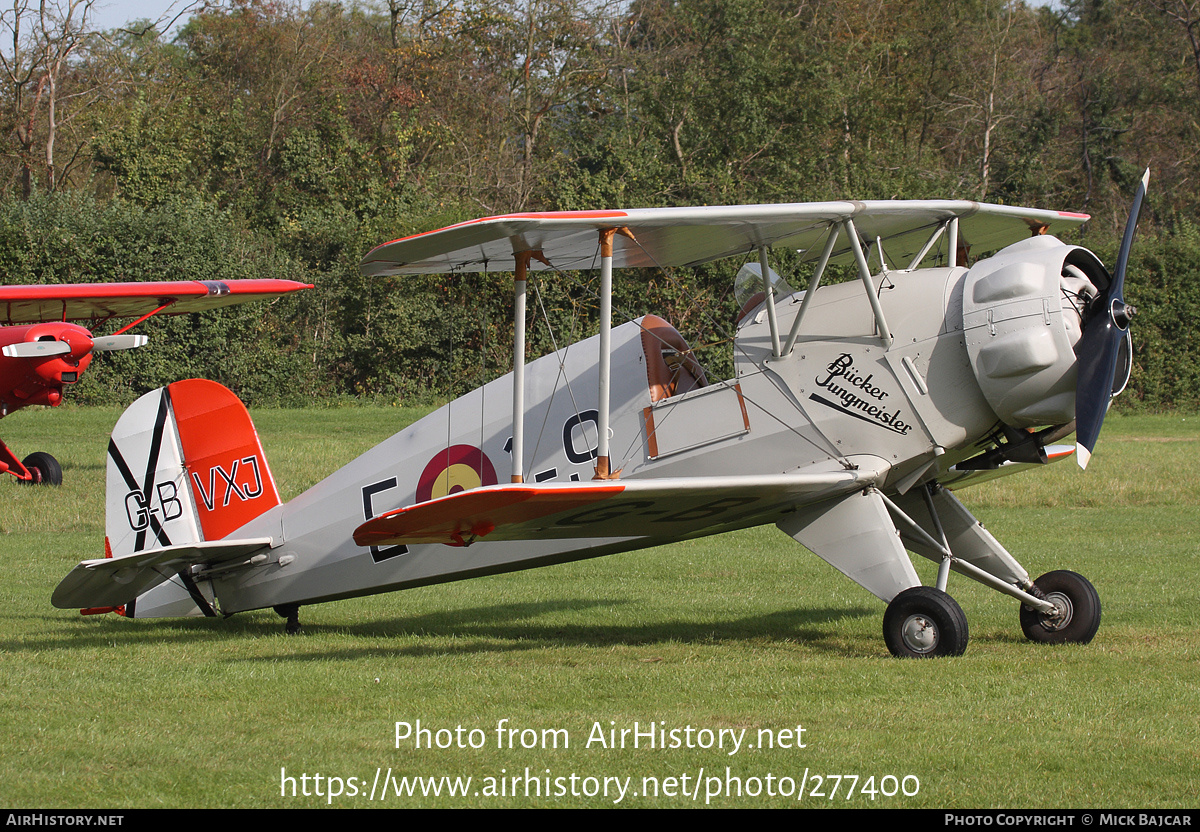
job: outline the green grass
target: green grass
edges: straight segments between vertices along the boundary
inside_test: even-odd
[[[804,797],[803,806],[1193,808],[1200,774],[1198,549],[1200,538],[1200,418],[1111,416],[1087,473],[1069,463],[964,490],[960,496],[1033,574],[1068,567],[1089,576],[1101,594],[1105,618],[1092,645],[1045,648],[1022,639],[1015,602],[957,576],[949,587],[970,619],[971,645],[963,658],[901,662],[888,656],[880,631],[883,605],[771,527],[574,564],[303,608],[304,634],[285,637],[281,618],[263,611],[220,620],[131,620],[53,610],[52,589],[77,561],[103,551],[103,449],[117,409],[19,411],[0,425],[17,454],[46,449],[61,458],[67,483],[60,489],[36,489],[0,480],[0,722],[9,751],[0,763],[0,804],[15,808],[300,807],[327,805],[327,796],[281,797],[281,776],[321,778],[358,778],[367,792],[376,775],[473,777],[467,797],[335,798],[338,806],[608,806],[615,797],[571,795],[611,778],[632,778],[624,807],[704,806],[705,796],[643,797],[643,776],[694,788],[698,777],[740,777],[744,793],[712,800],[722,808],[796,805],[765,790],[813,774],[920,778],[916,796],[842,799]],[[292,496],[420,414],[402,409],[264,410],[254,415],[282,493]],[[635,724],[684,729],[771,731],[804,727],[804,748],[720,750],[587,747],[592,726],[630,728]],[[482,731],[484,748],[415,748],[411,740],[395,745],[395,723],[418,721],[425,728]],[[526,772],[543,780],[564,777],[565,796],[488,797],[486,779]],[[565,730],[570,747],[497,748],[500,720],[542,743],[542,731]],[[921,560],[917,570],[931,583],[934,565]]]

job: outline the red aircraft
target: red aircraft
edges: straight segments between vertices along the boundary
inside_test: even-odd
[[[147,343],[147,336],[126,334],[129,329],[156,314],[177,315],[270,298],[313,286],[295,281],[271,279],[251,279],[230,281],[197,281],[0,286],[0,326],[0,348],[0,418],[29,405],[58,406],[62,401],[63,386],[76,383],[92,361],[93,353],[137,348]],[[8,472],[24,483],[62,484],[62,470],[57,460],[45,452],[36,452],[21,460],[0,440],[0,473]],[[138,317],[135,321],[107,336],[93,336],[89,329],[68,321],[87,321],[94,328],[115,318]]]

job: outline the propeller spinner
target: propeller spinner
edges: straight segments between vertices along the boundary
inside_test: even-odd
[[[1150,172],[1147,168],[1135,194],[1119,252],[1114,276],[1108,288],[1097,300],[1092,317],[1085,326],[1078,348],[1078,374],[1076,392],[1076,458],[1081,468],[1086,468],[1097,440],[1112,397],[1122,389],[1128,379],[1132,361],[1132,350],[1128,326],[1137,309],[1125,303],[1123,295],[1125,276],[1137,221],[1147,190]]]

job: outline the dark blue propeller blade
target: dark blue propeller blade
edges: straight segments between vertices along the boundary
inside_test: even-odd
[[[1122,353],[1130,348],[1127,325],[1137,309],[1125,304],[1123,294],[1126,271],[1138,217],[1146,194],[1150,172],[1147,168],[1137,189],[1125,229],[1113,277],[1109,287],[1097,301],[1090,320],[1086,321],[1078,349],[1076,404],[1077,461],[1085,469],[1097,440],[1112,396],[1123,387],[1127,377],[1131,356]],[[1122,379],[1116,379],[1120,367]]]

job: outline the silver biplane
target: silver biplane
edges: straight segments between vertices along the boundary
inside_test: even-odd
[[[1123,388],[1132,364],[1123,277],[1146,182],[1142,181],[1113,274],[1089,251],[1053,236],[1088,219],[1086,215],[957,201],[850,202],[521,214],[487,218],[387,243],[366,254],[361,267],[368,276],[507,270],[515,274],[513,370],[411,425],[286,504],[280,500],[251,419],[233,393],[212,382],[191,379],[151,392],[133,404],[115,426],[108,453],[106,557],[82,561],[56,588],[53,605],[137,617],[213,615],[273,607],[297,630],[299,606],[599,556],[764,524],[775,525],[887,604],[882,624],[887,647],[896,656],[924,657],[963,654],[969,637],[966,617],[945,589],[952,570],[1018,599],[1022,629],[1033,642],[1090,642],[1102,611],[1094,586],[1074,572],[1053,571],[1035,580],[953,494],[962,486],[1074,456],[1085,467],[1112,397]],[[736,256],[745,260],[740,280],[755,291],[736,326],[733,379],[711,379],[674,326],[654,314],[612,325],[612,282],[614,269],[685,267]],[[526,289],[530,271],[600,269],[600,329],[595,336],[530,362],[525,357]],[[794,291],[770,268],[772,249],[797,249],[814,267],[803,291]],[[935,586],[922,586],[907,551],[939,563]],[[823,283],[830,263],[855,266],[859,280]],[[996,253],[967,266],[966,250]],[[1054,444],[1075,432],[1076,447]]]

